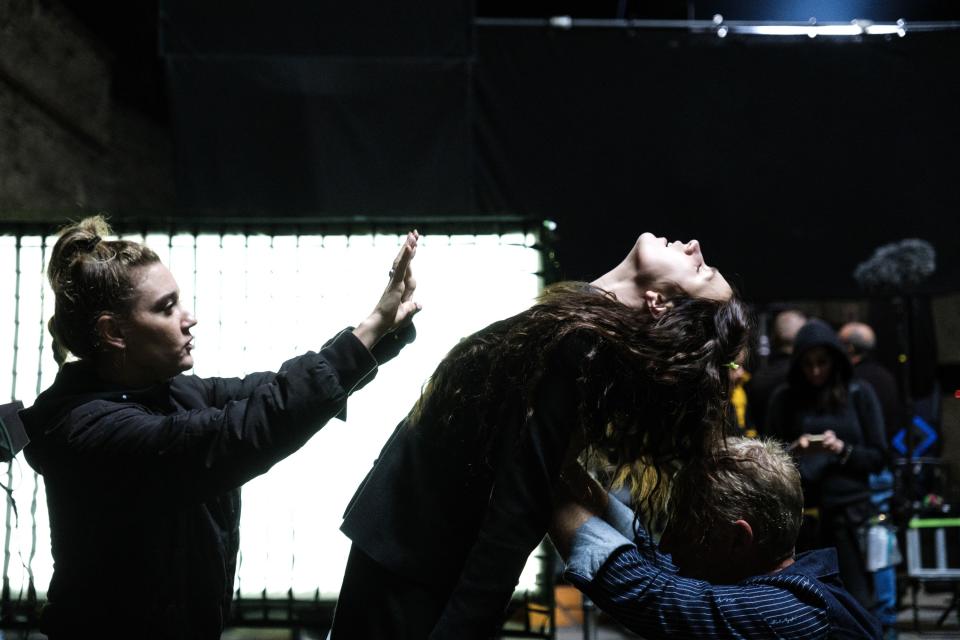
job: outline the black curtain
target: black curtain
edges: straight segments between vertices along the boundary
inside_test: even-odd
[[[905,38],[827,39],[719,38],[711,34],[617,30],[548,30],[484,27],[477,33],[478,197],[484,210],[506,209],[560,220],[562,263],[574,278],[598,273],[625,250],[638,231],[647,229],[679,238],[699,237],[708,261],[721,265],[753,300],[860,295],[850,273],[876,246],[905,237],[921,237],[935,244],[940,269],[930,285],[954,290],[960,276],[959,190],[953,186],[960,139],[960,81],[952,62],[960,51],[960,34],[912,34]]]
[[[960,33],[908,33],[907,37],[815,38],[719,37],[678,31],[474,27],[472,4],[439,2],[403,8],[364,5],[363,9],[291,0],[265,8],[251,3],[212,8],[184,0],[162,1],[161,28],[176,140],[179,205],[186,211],[325,216],[418,217],[507,214],[557,220],[564,277],[593,278],[625,253],[641,230],[702,241],[707,261],[719,265],[752,301],[860,296],[851,271],[880,245],[911,236],[929,240],[938,251],[938,270],[922,294],[955,289],[960,279],[960,195],[955,178],[960,137],[960,79],[954,63],[960,53]]]

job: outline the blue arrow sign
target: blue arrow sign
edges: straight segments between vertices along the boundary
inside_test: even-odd
[[[938,439],[935,429],[919,416],[914,416],[912,421],[914,426],[922,433],[924,437],[923,441],[916,446],[913,453],[913,459],[922,456]],[[907,430],[904,428],[899,431],[892,440],[893,447],[900,453],[904,455],[907,453],[906,441]]]

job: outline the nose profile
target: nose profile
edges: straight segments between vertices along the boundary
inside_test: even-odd
[[[188,330],[197,324],[198,321],[192,311],[185,311],[182,322],[184,330]]]
[[[700,252],[700,247],[699,242],[695,239],[693,239],[688,242],[684,248],[688,254],[694,254]]]

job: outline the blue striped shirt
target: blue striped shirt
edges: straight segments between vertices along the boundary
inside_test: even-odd
[[[611,496],[611,506],[604,519],[592,518],[575,532],[565,575],[568,580],[591,598],[596,605],[631,630],[649,639],[664,637],[685,638],[881,638],[879,624],[843,589],[838,576],[835,549],[823,549],[800,554],[792,565],[776,573],[751,577],[735,585],[718,585],[679,576],[669,557],[655,550],[647,532],[641,527],[632,541],[623,535],[633,530],[633,512]]]

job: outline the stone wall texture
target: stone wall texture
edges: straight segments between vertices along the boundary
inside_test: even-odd
[[[172,207],[174,200],[172,143],[168,129],[111,99],[112,54],[95,40],[71,14],[54,2],[33,0],[1,0],[0,5],[0,220],[61,218],[91,211],[117,211],[157,212]]]

